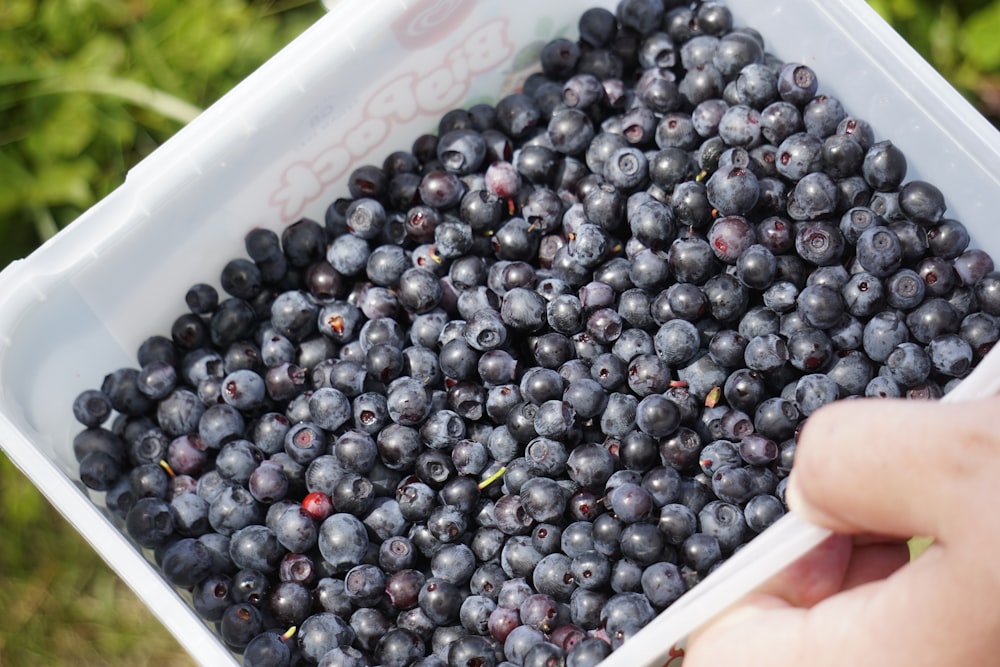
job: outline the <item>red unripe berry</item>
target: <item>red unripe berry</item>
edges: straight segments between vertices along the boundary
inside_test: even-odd
[[[321,522],[333,513],[333,505],[329,496],[322,492],[317,491],[308,494],[302,501],[302,507],[307,514],[318,522]]]

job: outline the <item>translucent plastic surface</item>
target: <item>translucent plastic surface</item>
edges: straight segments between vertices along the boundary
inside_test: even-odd
[[[391,151],[409,147],[417,135],[434,129],[441,114],[451,108],[496,99],[523,79],[543,41],[559,35],[573,36],[581,2],[419,0],[403,3],[338,0],[330,14],[136,168],[125,184],[27,259],[10,265],[0,276],[0,446],[136,592],[193,656],[204,665],[225,665],[233,658],[175,591],[156,572],[147,559],[112,523],[79,483],[71,443],[77,429],[69,408],[76,393],[99,384],[109,370],[134,363],[134,352],[145,336],[166,331],[184,307],[183,292],[193,282],[215,283],[226,260],[243,254],[242,237],[254,225],[278,229],[303,216],[321,219],[330,200],[345,195],[344,179],[356,165],[379,162]],[[879,139],[890,138],[908,154],[910,176],[936,183],[947,195],[950,215],[966,222],[975,243],[1000,257],[1000,237],[992,227],[1000,196],[994,165],[1000,164],[1000,139],[991,127],[860,0],[729,0],[738,23],[758,28],[775,56],[808,64],[819,74],[821,90],[838,96],[849,111],[872,122]]]

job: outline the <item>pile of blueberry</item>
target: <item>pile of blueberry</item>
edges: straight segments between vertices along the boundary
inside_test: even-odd
[[[136,543],[151,551],[163,574],[249,666],[587,667],[596,663],[785,512],[783,494],[802,420],[829,401],[860,396],[938,398],[971,369],[1000,337],[1000,275],[960,222],[946,217],[944,196],[932,183],[906,179],[905,155],[819,88],[809,66],[775,61],[753,29],[737,27],[723,3],[670,0],[621,0],[615,12],[589,8],[579,19],[579,40],[555,39],[541,50],[541,67],[516,94],[442,116],[437,133],[350,174],[348,197],[331,203],[324,224],[304,218],[278,233],[256,228],[245,236],[246,257],[227,262],[216,287],[194,284],[169,335],[152,335],[139,348],[136,367],[116,370],[72,404],[83,429],[73,442],[83,484],[106,495],[106,506]]]

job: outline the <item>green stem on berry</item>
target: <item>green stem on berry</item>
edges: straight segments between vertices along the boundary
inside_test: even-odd
[[[494,482],[501,478],[506,471],[506,466],[501,466],[497,471],[482,481],[478,484],[478,488],[482,490],[484,489]]]

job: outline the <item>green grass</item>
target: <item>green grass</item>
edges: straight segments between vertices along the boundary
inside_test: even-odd
[[[192,115],[218,98],[323,12],[317,1],[299,0],[1,0],[0,5],[0,267],[23,256],[121,183],[127,170],[178,130]],[[193,664],[152,615],[1,453],[0,456],[0,665],[184,666]],[[1000,0],[870,0],[873,5],[994,122],[1000,117],[1000,45],[994,36],[1000,28]]]
[[[25,254],[121,183],[126,172],[203,109],[241,80],[324,12],[318,0],[4,0],[0,5],[0,164],[0,266]]]
[[[0,665],[84,665],[133,666],[152,665],[180,667],[194,664],[139,600],[110,570],[83,539],[60,517],[6,457],[0,457],[0,605],[5,617],[0,627]]]

